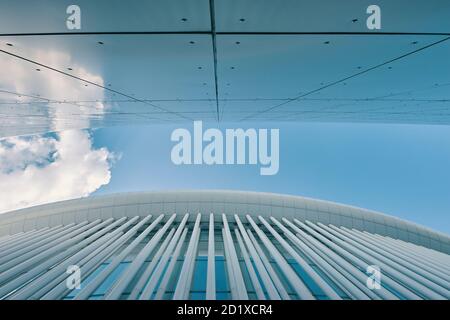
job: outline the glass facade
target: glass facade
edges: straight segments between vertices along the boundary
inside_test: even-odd
[[[207,256],[200,256],[196,259],[195,266],[189,297],[190,300],[205,300],[206,296],[207,258]],[[231,299],[231,293],[226,269],[225,258],[222,256],[215,256],[216,290],[216,294],[217,300],[227,300]],[[104,298],[104,296],[130,264],[131,260],[120,263],[114,271],[98,288],[94,293],[89,296],[91,300]],[[311,291],[316,299],[323,300],[329,299],[315,283],[294,260],[290,259],[288,263],[305,283]],[[257,298],[248,273],[243,260],[239,260],[243,272],[245,284],[249,287],[248,294],[250,300],[257,300]],[[87,284],[107,266],[110,262],[105,262],[98,267],[91,275],[81,282],[81,288]],[[81,289],[74,289],[63,299],[68,300],[72,300]],[[174,289],[165,291],[164,299],[170,299],[173,297]],[[350,299],[339,287],[335,286],[336,290],[343,299]],[[178,259],[176,270],[180,271],[184,259]],[[294,299],[300,299],[292,289],[288,294]],[[125,292],[121,295],[121,299],[127,299],[130,292]],[[272,267],[277,268],[276,262],[271,261]],[[146,261],[143,266],[144,269],[151,261]],[[336,285],[329,279],[326,281],[331,285]],[[169,287],[175,287],[176,281],[176,277],[174,277],[173,286]],[[267,292],[264,287],[264,293],[268,299]],[[326,274],[321,275],[326,279]],[[317,266],[313,266],[317,271]],[[283,281],[287,284],[287,280]]]

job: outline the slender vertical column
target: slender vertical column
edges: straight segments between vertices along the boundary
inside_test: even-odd
[[[0,274],[0,283],[3,284],[16,277],[25,271],[30,269],[30,267],[49,257],[53,257],[57,253],[69,247],[81,238],[80,237],[95,231],[96,225],[100,223],[101,220],[97,220],[87,224],[87,222],[79,224],[82,226],[61,237],[59,242],[55,240],[55,243],[51,243],[35,250],[4,264],[3,266],[8,266],[8,269]],[[1,293],[4,287],[0,291]],[[11,264],[16,263],[18,264]]]
[[[332,247],[346,258],[350,260],[364,270],[365,270],[376,261],[370,260],[370,262],[362,260],[351,248],[337,238],[322,229],[307,221],[303,223],[296,219],[293,220],[306,230],[312,234],[315,235],[319,234],[323,236],[326,236],[333,240],[329,242]],[[409,299],[416,299],[420,300],[422,298],[416,294],[402,285],[398,282],[384,274],[383,279],[383,283],[385,283],[390,287],[395,290],[403,296]]]
[[[162,255],[161,259],[158,264],[159,254],[156,260],[154,257],[146,270],[139,280],[135,287],[132,291],[128,299],[130,300],[135,299],[141,294],[142,300],[148,300],[152,295],[163,270],[168,261],[173,250],[183,230],[189,216],[189,214],[185,214],[185,215],[178,226],[175,234],[171,237],[170,242],[168,245],[167,250],[161,247],[162,250],[160,250]]]
[[[231,264],[231,267],[233,271],[233,275],[235,280],[237,292],[237,296],[239,300],[248,300],[248,296],[240,266],[233,240],[229,227],[227,219],[225,214],[222,214],[222,218],[223,222],[225,239],[223,240],[227,242],[227,247],[229,252],[229,256]]]
[[[301,299],[314,300],[315,298],[311,292],[306,286],[303,282],[298,276],[292,268],[286,261],[282,255],[278,250],[271,242],[264,233],[257,225],[249,215],[246,215],[247,220],[249,221],[253,228],[280,268],[283,272],[293,289]]]
[[[295,231],[297,237],[308,244],[315,252],[341,272],[346,277],[356,286],[370,298],[376,300],[385,299],[398,300],[399,298],[383,287],[379,290],[371,290],[366,286],[367,277],[366,273],[350,262],[342,257],[337,250],[331,250],[333,243],[327,243],[328,240],[320,235],[317,236],[317,239],[299,228],[291,222],[285,218],[282,218],[282,221]]]
[[[39,247],[49,242],[58,237],[58,235],[63,234],[65,230],[75,227],[75,223],[71,223],[70,225],[64,226],[59,226],[49,229],[47,228],[45,232],[40,232],[34,235],[30,235],[24,239],[19,243],[12,245],[5,249],[0,252],[0,264],[15,258],[22,255],[27,252]]]
[[[278,233],[263,217],[259,216],[259,219],[263,224],[281,245],[291,256],[301,267],[316,284],[330,299],[339,300],[343,299],[336,293],[332,287],[323,280],[301,256],[290,246],[288,242],[283,239]]]
[[[16,240],[22,237],[27,233],[37,231],[33,229],[34,230],[32,230],[25,232],[22,231],[18,233],[5,235],[1,237],[0,238],[0,247],[5,243],[13,241],[15,238]]]
[[[409,277],[411,282],[412,281],[416,282],[418,286],[425,286],[425,290],[417,290],[423,294],[428,295],[429,299],[450,298],[450,291],[440,285],[445,285],[444,280],[438,278],[437,283],[430,280],[422,275],[427,271],[416,267],[414,264],[406,263],[398,258],[398,257],[387,252],[382,249],[377,248],[377,244],[372,243],[358,238],[343,230],[326,226],[321,224],[317,224],[321,227],[343,240],[352,245],[361,252],[365,253],[376,259],[396,272],[400,272],[405,277]]]
[[[141,293],[143,286],[150,281],[152,276],[153,276],[153,272],[160,261],[161,256],[170,248],[168,248],[169,242],[172,242],[176,228],[174,226],[170,231],[160,246],[158,250],[152,258],[150,262],[144,272],[141,276],[139,280],[140,289],[136,290],[137,285],[132,290],[133,295],[130,294],[127,299],[130,300],[136,300],[137,296]]]
[[[81,266],[85,258],[98,248],[109,242],[115,235],[121,231],[123,227],[134,222],[138,217],[133,218],[125,224],[127,218],[123,217],[112,223],[111,222],[115,219],[111,218],[101,224],[88,231],[93,232],[99,230],[95,233],[80,241],[73,239],[78,242],[70,241],[74,244],[64,251],[40,264],[28,271],[25,275],[42,272],[39,270],[45,270],[45,264],[49,269],[32,280],[31,285],[28,285],[21,289],[17,290],[13,296],[16,299],[35,299],[34,293],[38,292],[42,290],[46,292],[53,288],[52,283],[58,284],[60,282],[52,282],[65,273],[68,266],[73,265]],[[79,235],[78,238],[81,239],[86,235]],[[62,261],[58,265],[54,261]],[[38,294],[38,297],[42,296]],[[23,276],[22,274],[19,278]]]
[[[247,234],[241,221],[237,215],[235,215],[235,220],[242,235],[243,240],[247,246],[250,253],[252,259],[255,264],[257,270],[267,292],[269,299],[274,300],[280,300],[281,298],[278,292],[276,287],[273,282],[266,269],[259,254],[256,251],[254,245]],[[285,299],[290,298],[286,291],[286,295]]]
[[[181,270],[181,274],[179,279],[174,293],[173,300],[184,300],[189,298],[189,292],[191,284],[194,266],[197,253],[197,249],[200,232],[200,225],[201,215],[200,212],[197,216],[192,233],[188,248],[186,253],[184,262]]]
[[[257,275],[250,260],[249,256],[238,230],[239,229],[234,229],[237,240],[248,272],[252,283],[256,293],[258,300],[266,300],[266,298],[260,283]]]
[[[270,278],[273,282],[282,300],[291,300],[291,298],[279,277],[277,273],[272,266],[269,260],[250,229],[246,229],[246,232],[251,240],[257,252],[267,271],[270,276]]]
[[[385,242],[382,238],[378,238],[371,234],[363,232],[353,229],[341,228],[342,231],[349,235],[351,235],[358,239],[362,241],[366,241],[377,246],[377,249],[383,252],[387,252],[399,258],[404,266],[407,267],[411,264],[416,271],[417,272],[421,272],[425,276],[431,280],[437,283],[443,280],[446,282],[446,286],[450,284],[450,274],[441,269],[434,267],[436,266],[423,259],[419,259],[413,256],[407,254],[407,250],[398,250],[393,247],[387,242]],[[450,286],[446,289],[450,290]]]
[[[315,263],[318,268],[319,268],[333,280],[351,297],[353,297],[359,300],[367,299],[370,298],[361,291],[350,281],[344,276],[335,268],[317,254],[307,245],[298,238],[289,230],[275,218],[271,216],[271,219],[282,231],[297,247],[300,250],[310,259]]]
[[[214,216],[212,212],[210,215],[209,225],[208,244],[208,251],[207,274],[206,296],[206,300],[216,300],[216,288],[215,281],[216,283],[215,274],[215,248],[214,225]]]
[[[8,299],[22,300],[27,299],[35,292],[46,285],[61,274],[65,273],[67,267],[80,259],[105,243],[115,236],[114,232],[106,233],[110,230],[123,222],[126,218],[125,217],[108,226],[111,228],[101,230],[89,238],[73,246],[56,258],[63,261],[52,268],[53,263],[52,259],[49,260],[30,271],[33,275],[28,275],[26,273],[18,278],[27,275],[27,279],[44,270],[47,270],[43,274],[32,281],[31,285],[29,284],[16,292],[11,296]],[[64,261],[65,256],[70,256]]]
[[[321,230],[322,234],[326,234],[334,238],[342,246],[346,248],[354,254],[365,260],[370,262],[372,264],[378,265],[382,270],[384,275],[387,275],[395,281],[407,285],[408,289],[413,289],[412,293],[418,295],[418,293],[422,296],[433,299],[444,299],[444,297],[434,292],[414,279],[413,277],[419,277],[421,276],[405,268],[403,268],[399,265],[392,267],[392,262],[386,263],[389,260],[373,251],[369,253],[365,252],[366,248],[353,240],[330,228],[320,223],[316,225],[308,221],[307,220],[308,225],[315,227],[316,230]]]
[[[2,274],[2,279],[13,279],[0,288],[0,297],[5,295],[13,291],[18,288],[44,271],[54,265],[56,265],[77,250],[81,250],[87,243],[97,239],[99,237],[104,234],[101,229],[105,226],[111,223],[114,219],[113,218],[96,225],[96,223],[94,222],[83,227],[74,234],[73,233],[73,238],[68,239],[20,264]],[[94,234],[93,238],[88,236],[90,236]],[[90,238],[83,240],[86,237]],[[46,257],[47,259],[43,261]]]
[[[31,237],[33,237],[38,236],[38,235],[48,231],[50,229],[49,227],[45,227],[45,228],[37,230],[33,230],[23,233],[16,234],[12,236],[8,239],[4,239],[0,244],[0,257],[2,257],[3,256],[5,251],[10,248],[24,242],[25,241]],[[57,227],[62,227],[60,226],[54,226]]]
[[[334,237],[331,237],[332,241],[327,238],[321,233],[302,222],[294,218],[294,222],[300,226],[310,234],[318,239],[346,259],[350,261],[361,270],[366,270],[369,265],[366,261],[364,261],[354,254],[338,245],[334,240]],[[404,296],[410,299],[420,299],[420,297],[405,288],[392,279],[386,276],[383,277],[383,282]],[[377,294],[387,299],[391,299],[394,294],[382,286],[378,291],[377,289]],[[365,281],[367,280],[367,275]]]
[[[231,299],[234,300],[239,300],[239,295],[237,292],[237,288],[236,279],[234,275],[234,270],[231,259],[230,255],[230,251],[228,247],[228,241],[225,240],[226,236],[224,228],[222,228],[222,235],[224,247],[224,253],[227,270],[227,277],[229,281],[230,290],[231,294]]]
[[[126,247],[109,263],[105,269],[104,269],[76,295],[74,299],[77,300],[86,300],[98,287],[116,268],[132,251],[136,246],[140,244],[145,237],[157,226],[164,216],[162,213],[158,218],[157,218],[135,239]],[[131,237],[138,232],[139,228],[147,222],[152,216],[147,216],[139,223],[134,227],[127,232],[124,236]]]
[[[173,214],[160,230],[159,229],[153,237],[144,247],[134,259],[130,265],[124,272],[116,283],[117,284],[113,285],[105,295],[105,300],[115,300],[119,299],[123,292],[133,279],[133,278],[142,266],[145,261],[153,251],[163,236],[174,220],[177,214]]]
[[[79,262],[81,274],[85,280],[95,271],[114,253],[129,239],[130,235],[123,231],[135,222],[133,218],[122,226],[113,231],[114,237],[109,241],[95,250]],[[51,300],[60,299],[66,296],[71,290],[68,289],[64,280],[68,276],[64,273],[58,277],[57,285],[53,286],[51,282],[48,287],[52,287],[51,291],[44,288],[32,296],[43,300]],[[129,231],[133,229],[132,227]]]
[[[33,237],[37,237],[42,234],[48,232],[49,232],[49,230],[62,227],[62,225],[58,225],[51,228],[50,227],[46,227],[36,230],[29,231],[21,234],[15,238],[7,241],[5,241],[1,244],[0,245],[0,252],[2,253],[2,257],[4,252],[14,246],[21,244],[26,241],[30,241],[28,240]]]
[[[393,240],[396,244],[408,250],[412,249],[418,252],[422,257],[426,257],[426,259],[428,259],[443,266],[447,269],[450,270],[450,255],[443,253],[439,251],[428,248],[418,244],[414,244],[412,243],[406,242],[400,239],[397,239]]]
[[[177,261],[184,243],[188,230],[187,228],[184,228],[183,232],[173,253],[171,259],[162,279],[157,291],[155,295],[155,300],[162,300],[163,296],[167,289],[167,286],[172,275],[173,270]],[[147,288],[146,287],[145,296],[143,292],[139,300],[145,300],[145,298],[150,299],[153,291]],[[163,271],[161,268],[161,272]],[[156,287],[156,282],[155,285]]]
[[[59,293],[54,296],[51,300],[62,299],[71,291],[67,287],[65,280],[67,280],[67,276],[66,272],[55,272],[55,275],[41,287],[37,287],[37,291],[32,294],[24,299],[30,300],[43,299],[46,294],[54,293],[58,290]],[[86,262],[94,256],[100,256],[106,252],[107,252],[110,247],[123,233],[124,232],[115,233],[111,232],[100,240],[95,243],[95,246],[92,246],[92,251],[83,253],[88,253],[78,262],[72,264],[79,266],[81,271]],[[84,273],[82,271],[81,273],[84,279],[86,278]]]
[[[428,257],[424,259],[424,255],[421,255],[420,251],[417,251],[417,249],[398,246],[395,240],[391,238],[375,234],[371,234],[367,232],[362,232],[355,229],[351,229],[354,231],[365,235],[375,240],[383,243],[383,246],[388,248],[392,250],[398,254],[418,262],[437,273],[438,275],[442,275],[446,277],[450,276],[450,269],[441,261],[435,260]]]

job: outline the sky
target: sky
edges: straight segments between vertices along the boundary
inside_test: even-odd
[[[111,176],[110,168],[117,157],[104,147],[98,148],[93,147],[91,133],[81,130],[70,130],[54,134],[35,135],[0,139],[0,213],[29,206],[87,196],[103,185],[109,183]]]
[[[450,126],[337,123],[286,123],[249,124],[223,123],[220,128],[280,128],[280,168],[278,174],[271,176],[261,176],[257,165],[174,165],[170,157],[171,148],[177,143],[170,141],[171,132],[177,128],[186,128],[192,131],[192,124],[172,126],[139,126],[111,127],[92,131],[93,148],[105,148],[117,158],[111,166],[111,180],[98,188],[93,195],[133,191],[188,189],[228,189],[271,192],[298,195],[353,205],[378,211],[418,223],[449,234],[450,230]]]
[[[171,131],[179,127],[192,128],[192,123],[177,125],[122,126],[83,130],[78,129],[107,123],[109,112],[140,113],[143,105],[123,102],[107,103],[116,95],[50,70],[36,70],[34,65],[3,54],[0,58],[0,88],[17,94],[0,93],[1,113],[8,116],[12,109],[15,117],[0,117],[0,135],[4,123],[11,127],[38,128],[54,133],[0,139],[0,213],[24,207],[73,198],[132,191],[188,189],[229,189],[283,193],[322,199],[379,211],[418,223],[450,234],[450,126],[393,124],[272,122],[268,123],[213,123],[221,128],[280,128],[280,149],[279,172],[272,176],[261,176],[257,165],[186,165],[176,166],[169,157],[175,143],[170,140]],[[108,86],[143,99],[199,98],[213,95],[213,62],[208,35],[189,35],[190,42],[184,36],[158,37],[105,35],[100,37],[6,37],[1,47],[58,69],[65,70],[101,87]],[[228,43],[227,37],[218,38],[221,83],[233,82],[230,88],[221,88],[220,92],[235,98],[257,98],[290,97],[352,74],[362,66],[363,70],[444,38],[428,35],[416,40],[417,36],[387,37],[332,37],[325,50],[323,40],[329,40],[330,36],[314,36],[306,38],[244,37]],[[327,114],[327,99],[389,97],[432,99],[445,98],[448,92],[448,54],[450,45],[448,41],[431,48],[363,75],[310,96],[326,100],[307,102]],[[428,104],[400,104],[394,101],[383,106],[385,112],[390,109],[409,119],[425,113],[424,121],[440,122],[427,117],[444,115],[449,101],[433,101]],[[43,6],[47,19],[40,24],[44,31],[65,29],[66,2],[62,1],[50,11]],[[1,21],[10,32],[35,31],[34,16],[19,20],[10,14]],[[446,20],[434,9],[432,18],[407,27],[420,31],[441,30]],[[96,19],[86,30],[115,30],[117,19]],[[386,10],[386,30],[403,30],[406,19],[390,19],[388,15],[399,10]],[[31,99],[20,93],[38,94],[59,103],[25,104]],[[342,110],[348,113],[371,110],[373,102],[360,102]],[[228,101],[227,110],[242,111],[254,104]],[[89,1],[85,1],[83,14],[97,16],[102,7],[89,8]],[[182,106],[186,111],[201,105],[201,110],[211,110],[210,102],[203,104],[196,102]],[[37,10],[23,10],[22,5],[15,2],[10,7],[27,15]],[[123,15],[124,11],[111,6],[109,14]],[[163,104],[178,111],[180,101]],[[146,18],[141,20],[144,31],[153,20]],[[420,18],[424,9],[409,12]],[[64,102],[71,101],[90,101],[90,105]],[[209,20],[199,13],[199,19],[209,25]],[[349,21],[345,28],[360,28]],[[144,10],[132,11],[136,14],[152,14]],[[19,116],[28,113],[35,116],[29,118]],[[290,111],[301,108],[292,104]],[[317,18],[308,22],[314,27]],[[67,130],[70,124],[77,130]],[[10,121],[17,119],[17,126]]]
[[[450,235],[450,126],[347,123],[328,123],[272,122],[268,123],[237,123],[203,124],[204,129],[217,127],[221,130],[238,128],[279,129],[279,172],[274,175],[260,175],[260,165],[175,165],[171,159],[171,152],[176,143],[171,140],[171,133],[179,127],[193,132],[193,123],[173,125],[122,126],[85,130],[70,130],[54,133],[0,139],[0,212],[51,202],[82,197],[123,192],[192,189],[227,189],[268,192],[297,195],[342,203],[378,211],[417,223]]]

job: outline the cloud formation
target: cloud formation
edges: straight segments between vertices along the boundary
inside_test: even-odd
[[[111,178],[111,166],[117,157],[106,148],[93,149],[91,136],[87,131],[79,130],[71,130],[58,133],[56,136],[43,136],[13,137],[0,140],[0,213],[12,210],[45,203],[87,196],[102,186],[108,184]]]
[[[46,132],[54,132],[72,129],[84,129],[92,127],[92,120],[97,124],[103,119],[104,113],[108,106],[102,102],[105,98],[105,91],[100,87],[89,84],[57,72],[27,63],[7,55],[0,55],[0,102],[0,113],[8,116],[0,118],[0,137]],[[101,74],[90,68],[81,64],[72,58],[71,53],[52,49],[35,47],[31,48],[18,40],[10,50],[17,53],[25,54],[29,58],[58,69],[68,71],[67,66],[71,69],[70,73],[76,76],[101,86],[105,86],[104,80]]]
[[[109,182],[111,178],[111,167],[116,156],[104,148],[95,149],[92,144],[92,138],[87,131],[80,130],[92,127],[92,120],[96,121],[97,126],[102,120],[106,106],[101,102],[105,98],[103,89],[47,69],[17,59],[3,54],[0,58],[0,102],[0,111],[4,116],[0,118],[0,213],[12,210],[45,203],[87,196]],[[50,48],[46,45],[37,43],[33,45],[16,38],[13,46],[8,50],[20,52],[29,58],[65,71],[70,67],[71,73],[101,86],[105,85],[102,76],[91,67],[79,63],[73,59],[70,51],[63,51]],[[20,137],[12,136],[38,132],[58,132],[51,135],[39,135]]]

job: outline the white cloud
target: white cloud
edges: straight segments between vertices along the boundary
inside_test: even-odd
[[[101,120],[108,106],[102,102],[105,98],[105,90],[100,87],[92,85],[54,71],[28,63],[7,55],[0,55],[0,89],[16,93],[21,95],[2,93],[0,99],[5,103],[0,106],[0,113],[10,115],[4,119],[0,119],[0,134],[8,136],[20,134],[24,132],[29,133],[60,131],[71,129],[83,129],[91,127],[91,120]],[[46,48],[31,47],[17,40],[11,50],[24,55],[28,58],[67,72],[67,66],[72,69],[71,74],[101,86],[105,86],[102,75],[81,64],[78,60],[74,60],[69,52]],[[38,107],[38,105],[17,105],[16,102],[25,103],[31,101],[35,102],[41,101],[45,107]],[[2,124],[6,127],[13,125],[10,129],[1,128]],[[43,99],[31,98],[30,96],[38,96]],[[49,99],[52,103],[47,103],[45,99]],[[21,128],[15,131],[14,126]],[[40,69],[39,73],[34,69]]]
[[[93,118],[99,123],[107,106],[102,103],[106,95],[103,89],[80,81],[53,71],[3,54],[0,58],[0,89],[20,93],[16,95],[4,92],[0,95],[0,99],[4,102],[0,107],[0,113],[7,116],[0,118],[0,134],[11,136],[0,140],[0,212],[51,202],[87,196],[104,185],[108,184],[111,178],[111,167],[115,156],[105,148],[94,149],[91,137],[87,131],[79,130],[91,127]],[[63,70],[72,69],[71,73],[101,86],[105,85],[101,75],[90,67],[73,58],[71,52],[56,50],[36,43],[32,45],[17,38],[11,50],[47,65]],[[23,137],[11,137],[18,134],[42,132],[58,132],[52,135],[39,135]],[[42,102],[39,104],[18,104],[14,102]],[[78,103],[72,101],[90,101]],[[38,96],[43,99],[29,97]],[[48,98],[52,103],[46,103]]]
[[[88,132],[80,130],[70,130],[58,133],[56,137],[33,136],[29,137],[13,137],[0,140],[0,212],[8,211],[25,207],[51,202],[87,196],[102,186],[108,184],[111,178],[111,166],[115,159],[115,155],[105,148],[93,149],[92,140]]]

